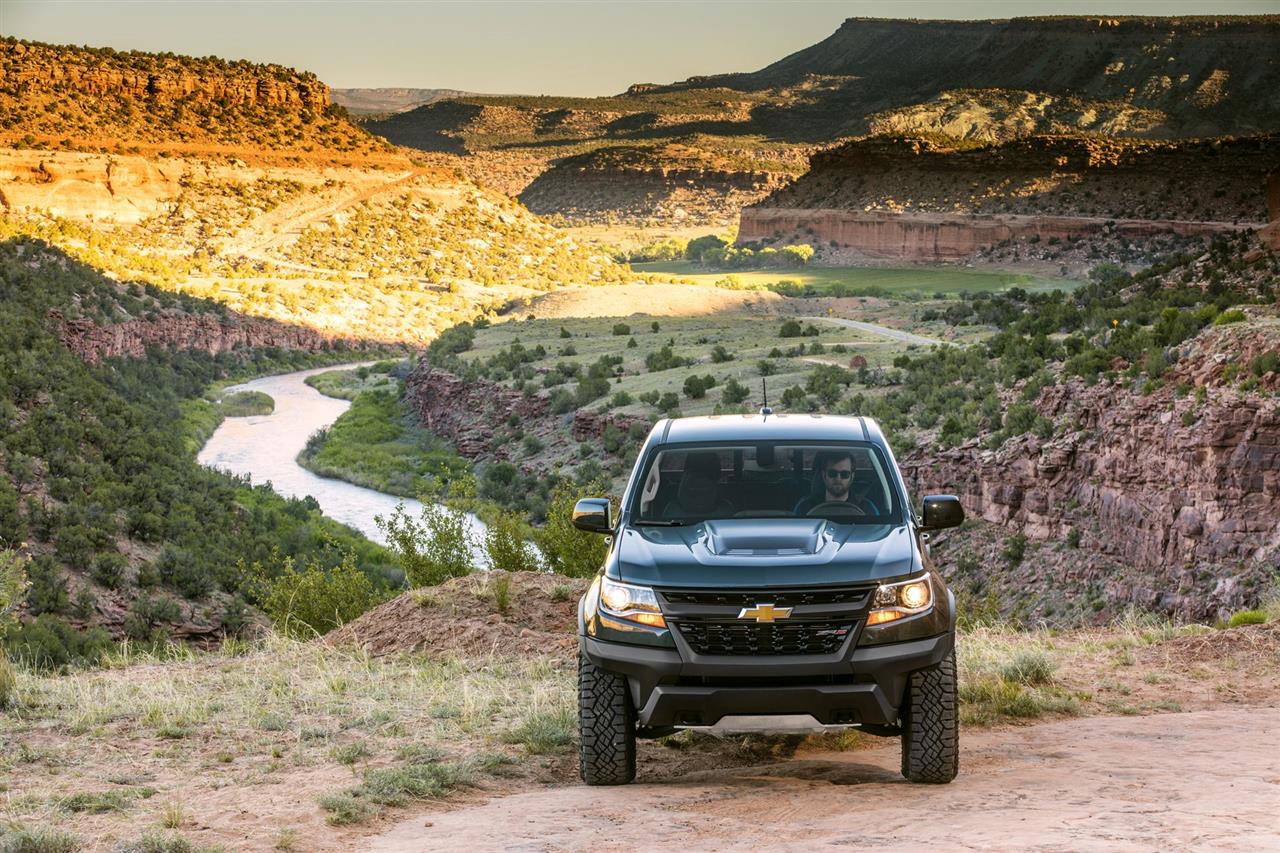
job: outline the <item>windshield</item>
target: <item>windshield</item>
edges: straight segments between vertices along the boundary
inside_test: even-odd
[[[669,447],[651,456],[641,478],[632,523],[656,525],[693,524],[711,519],[754,518],[819,517],[843,524],[876,524],[899,523],[901,516],[900,504],[883,456],[876,447],[864,443],[804,444],[759,442],[728,445]]]

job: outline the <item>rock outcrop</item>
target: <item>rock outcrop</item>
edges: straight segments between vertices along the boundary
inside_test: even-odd
[[[610,412],[597,413],[582,408],[565,415],[551,413],[547,397],[529,396],[485,379],[470,380],[430,365],[424,358],[406,380],[405,395],[421,423],[448,442],[466,458],[519,462],[522,470],[548,473],[553,466],[550,459],[531,462],[526,453],[495,437],[498,427],[514,419],[525,432],[571,439],[575,442],[600,441],[610,426],[626,434],[634,423],[649,425],[648,419]]]
[[[1112,604],[1133,603],[1190,618],[1218,617],[1246,603],[1245,579],[1260,578],[1280,565],[1280,408],[1271,392],[1280,389],[1280,377],[1273,372],[1254,378],[1262,392],[1240,390],[1238,383],[1259,355],[1280,352],[1280,323],[1211,329],[1183,346],[1180,360],[1159,389],[1144,396],[1123,379],[1087,386],[1079,380],[1045,388],[1036,404],[1040,414],[1056,423],[1059,432],[1047,441],[1027,433],[992,451],[975,440],[950,450],[915,452],[903,461],[904,473],[916,494],[942,492],[959,494],[969,514],[1044,543],[1064,542],[1072,531],[1098,559],[1071,559],[1062,551],[1038,557],[1034,571],[1042,587],[1092,582],[1105,587]],[[1205,390],[1179,393],[1179,385]]]
[[[147,347],[156,346],[218,354],[244,348],[275,347],[308,351],[320,351],[360,345],[348,339],[327,336],[317,331],[265,319],[242,317],[224,317],[212,314],[170,315],[160,314],[119,323],[100,325],[88,320],[66,320],[57,312],[50,312],[50,319],[58,326],[57,333],[62,343],[86,362],[96,364],[108,357],[145,357]]]
[[[406,397],[422,423],[437,435],[450,442],[461,455],[471,459],[491,454],[500,459],[509,459],[509,448],[494,441],[495,429],[513,416],[523,422],[548,416],[547,398],[527,395],[486,380],[468,380],[435,367],[424,358],[406,380]]]
[[[124,155],[113,157],[90,153],[0,150],[0,211],[21,213],[39,213],[61,218],[87,219],[124,224],[135,224],[164,212],[180,191],[181,164],[154,161],[138,156]]]
[[[0,41],[0,90],[20,93],[27,90],[69,91],[96,96],[121,96],[128,99],[169,101],[184,99],[193,102],[322,111],[330,105],[329,89],[312,74],[279,66],[152,54],[56,46],[7,39]]]
[[[786,242],[803,241],[826,246],[850,249],[869,258],[932,262],[958,260],[1005,241],[1022,239],[1067,241],[1080,238],[1108,236],[1135,240],[1162,234],[1211,238],[1244,230],[1251,226],[1226,223],[1177,220],[1107,220],[1084,217],[865,212],[845,209],[774,209],[759,207],[742,209],[738,238],[741,243],[772,239],[776,235],[783,235]]]

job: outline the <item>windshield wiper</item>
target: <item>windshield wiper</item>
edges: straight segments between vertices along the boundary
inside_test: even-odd
[[[634,522],[634,526],[654,526],[673,527],[684,526],[686,522],[678,520],[641,520]]]

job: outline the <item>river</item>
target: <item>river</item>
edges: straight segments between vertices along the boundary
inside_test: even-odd
[[[375,516],[389,516],[401,502],[411,516],[418,517],[422,503],[358,486],[340,480],[320,477],[301,467],[295,459],[313,433],[332,424],[350,405],[349,401],[328,397],[305,384],[306,377],[329,371],[356,368],[359,364],[344,364],[261,378],[227,388],[225,393],[254,390],[268,394],[276,401],[272,415],[225,418],[196,458],[203,465],[247,477],[255,484],[270,483],[277,493],[290,497],[313,496],[326,516],[352,527],[378,543],[387,543],[374,520]],[[473,517],[468,517],[474,534],[483,535],[483,525]]]

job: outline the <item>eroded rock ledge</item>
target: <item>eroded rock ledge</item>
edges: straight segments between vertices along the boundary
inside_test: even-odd
[[[59,312],[51,310],[49,317],[56,325],[60,341],[87,363],[95,364],[112,357],[144,357],[148,346],[160,346],[218,354],[240,348],[273,347],[304,350],[310,352],[332,349],[336,346],[358,348],[359,342],[344,338],[331,337],[317,331],[266,319],[242,317],[226,318],[211,314],[191,315],[160,315],[101,326],[89,320],[65,320]]]

